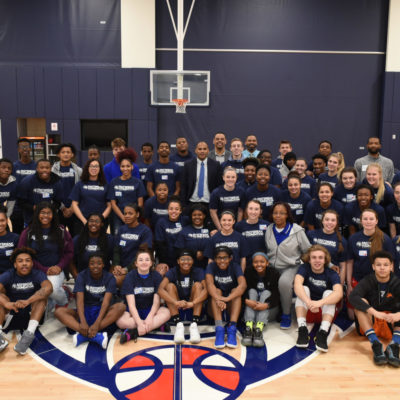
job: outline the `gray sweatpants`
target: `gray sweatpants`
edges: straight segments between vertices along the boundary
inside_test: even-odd
[[[293,296],[293,289],[294,279],[297,272],[299,268],[299,265],[290,266],[282,269],[278,269],[281,275],[278,282],[278,286],[280,294],[281,305],[283,314],[290,314]]]
[[[244,316],[245,321],[262,322],[266,325],[270,319],[275,319],[279,311],[279,307],[275,307],[271,309],[268,309],[260,311],[256,311],[246,305],[245,309]],[[271,296],[271,292],[268,290],[264,290],[259,294],[256,289],[249,289],[249,294],[248,299],[258,301],[263,303]]]

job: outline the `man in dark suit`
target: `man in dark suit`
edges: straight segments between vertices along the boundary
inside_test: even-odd
[[[194,203],[203,203],[208,207],[211,192],[217,187],[222,184],[222,169],[220,163],[212,159],[208,158],[209,150],[208,146],[206,142],[199,142],[196,146],[195,150],[196,158],[195,158],[184,163],[181,180],[181,200],[184,206],[189,206]]]

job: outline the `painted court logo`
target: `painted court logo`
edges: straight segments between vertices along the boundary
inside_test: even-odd
[[[154,347],[148,347],[149,341],[139,339],[146,348],[118,358],[116,364],[113,360],[114,341],[110,342],[107,351],[103,351],[96,344],[86,343],[77,348],[73,348],[71,336],[55,321],[51,324],[46,324],[37,331],[36,338],[31,347],[34,357],[39,361],[49,366],[65,376],[109,393],[118,400],[150,400],[155,398],[165,400],[203,400],[208,399],[217,400],[238,398],[245,390],[263,384],[318,354],[313,346],[308,349],[299,349],[294,346],[297,334],[295,330],[290,333],[288,343],[282,347],[275,345],[272,338],[283,334],[277,325],[269,324],[266,336],[266,344],[265,348],[241,347],[241,353],[236,352],[236,358],[228,353],[198,345],[174,345],[172,335],[150,335],[155,341]],[[337,321],[333,328],[344,331],[350,326],[349,321]],[[206,333],[201,336],[211,337],[212,333]],[[130,348],[122,346],[118,350]]]

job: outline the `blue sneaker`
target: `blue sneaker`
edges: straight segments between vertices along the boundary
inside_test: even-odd
[[[225,346],[225,328],[222,326],[217,326],[215,329],[215,348],[219,348],[218,349],[226,347]]]
[[[89,341],[93,342],[99,345],[100,346],[105,350],[107,347],[108,341],[108,337],[107,332],[99,332],[101,333],[97,333],[95,337],[89,339]]]
[[[291,326],[291,315],[289,314],[282,314],[280,325],[280,328],[283,329],[289,329]]]
[[[233,325],[229,325],[227,328],[227,346],[230,348],[236,348],[237,346],[236,328],[237,327]]]
[[[76,347],[85,342],[89,341],[89,338],[79,333],[75,333],[77,334],[73,335],[73,343],[75,347]]]

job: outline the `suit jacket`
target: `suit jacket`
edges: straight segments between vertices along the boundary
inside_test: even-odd
[[[180,194],[181,200],[183,204],[187,205],[195,189],[197,176],[197,157],[193,159],[186,162],[183,167],[181,179],[181,189]],[[210,193],[216,188],[222,184],[222,168],[219,162],[209,158],[207,160],[207,177],[208,189]]]
[[[214,149],[209,152],[208,157],[210,159],[216,160],[216,156],[215,149]],[[232,154],[229,150],[225,150],[224,159],[224,161],[227,161],[230,157]]]

